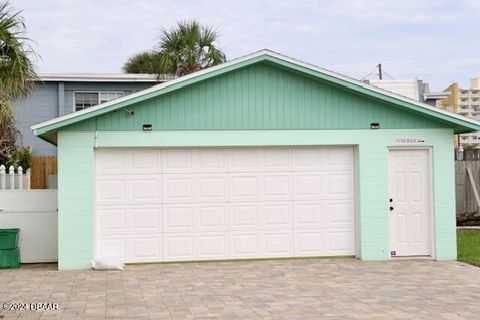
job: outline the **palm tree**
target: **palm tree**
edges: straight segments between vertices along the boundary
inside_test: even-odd
[[[0,98],[9,100],[25,96],[33,87],[37,76],[31,59],[36,56],[34,52],[29,44],[30,40],[25,37],[26,27],[21,15],[21,11],[14,11],[10,6],[8,1],[0,3]]]
[[[215,44],[219,35],[212,27],[206,26],[200,26],[198,22],[194,21],[180,21],[175,29],[168,30],[162,29],[159,47],[161,62],[164,67],[172,73],[181,76],[215,65],[225,62],[225,55]]]
[[[11,160],[16,149],[16,139],[18,136],[18,131],[15,127],[15,120],[14,113],[11,107],[11,101],[24,96],[33,89],[36,80],[38,79],[31,59],[36,56],[34,52],[29,44],[30,40],[25,37],[26,27],[21,15],[21,11],[14,11],[10,6],[8,1],[0,3],[0,121],[0,164],[8,164]]]
[[[162,74],[169,73],[169,70],[167,70],[161,65],[160,60],[160,54],[156,52],[152,51],[145,51],[147,52],[142,52],[130,57],[123,67],[124,72],[129,73],[143,73]]]
[[[138,54],[131,58],[124,66],[124,71],[137,73],[139,71],[149,73],[167,73],[179,76],[185,75],[226,61],[225,54],[217,47],[218,34],[211,26],[201,26],[197,21],[180,21],[176,27],[170,30],[163,29],[157,49],[151,52],[146,52]]]

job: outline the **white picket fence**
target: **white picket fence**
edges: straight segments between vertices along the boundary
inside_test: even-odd
[[[4,165],[0,165],[0,190],[23,190],[30,189],[31,185],[31,172],[28,168],[25,173],[21,165],[17,169],[15,174],[15,168],[12,166],[8,167],[8,173]]]

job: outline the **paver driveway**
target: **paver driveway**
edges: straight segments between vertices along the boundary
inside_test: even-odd
[[[174,264],[157,264],[130,266],[124,272],[114,271],[56,271],[56,265],[37,265],[25,266],[20,269],[0,271],[0,301],[29,302],[59,302],[59,311],[41,312],[28,311],[18,312],[1,311],[5,318],[38,319],[185,319],[410,319],[480,319],[480,268],[456,262],[443,263],[427,261],[364,262],[352,259],[326,260],[322,259]]]

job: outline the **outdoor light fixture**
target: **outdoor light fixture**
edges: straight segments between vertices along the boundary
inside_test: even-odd
[[[152,124],[143,124],[143,131],[149,132],[152,131]]]
[[[461,144],[460,144],[458,148],[456,150],[456,160],[461,161],[465,160],[464,159],[464,150]]]
[[[134,111],[129,110],[125,108],[122,109],[128,113],[128,115],[133,116],[134,115]]]
[[[380,129],[380,124],[378,123],[371,123],[370,126],[371,129]]]

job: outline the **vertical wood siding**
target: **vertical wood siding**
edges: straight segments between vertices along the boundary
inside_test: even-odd
[[[142,124],[153,124],[153,130],[213,130],[268,129],[369,129],[371,122],[379,122],[382,128],[394,129],[409,128],[439,128],[447,126],[437,121],[412,113],[408,111],[348,92],[344,89],[328,84],[264,63],[261,63],[223,75],[141,103],[128,107],[128,111],[134,111],[134,115],[130,115],[125,108],[64,128],[68,131],[129,131],[142,130]]]

